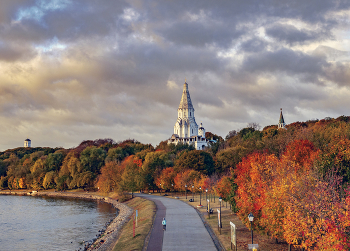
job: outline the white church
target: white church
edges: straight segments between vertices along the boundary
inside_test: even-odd
[[[195,111],[192,104],[188,88],[188,84],[185,82],[183,87],[183,91],[182,96],[178,110],[178,118],[175,124],[174,129],[174,133],[168,141],[168,144],[174,144],[176,145],[181,142],[182,143],[192,144],[197,150],[203,150],[209,146],[210,140],[205,138],[205,130],[201,122],[199,128],[195,120],[194,111]]]

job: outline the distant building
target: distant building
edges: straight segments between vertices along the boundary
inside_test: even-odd
[[[174,126],[174,133],[168,141],[168,144],[172,143],[176,145],[181,142],[182,143],[192,144],[197,150],[202,150],[208,147],[210,141],[205,138],[205,130],[201,122],[199,129],[195,120],[194,111],[195,111],[191,101],[190,94],[188,89],[188,85],[185,81],[183,88],[182,96],[178,110],[178,118]]]
[[[31,147],[31,140],[27,138],[24,142],[24,147]]]
[[[282,112],[282,108],[280,108],[281,112],[280,113],[280,117],[278,125],[278,129],[286,129],[285,126],[287,124],[285,124]]]

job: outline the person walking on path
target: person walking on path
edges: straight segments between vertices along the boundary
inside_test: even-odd
[[[164,217],[162,222],[163,228],[163,230],[166,231],[166,221]]]

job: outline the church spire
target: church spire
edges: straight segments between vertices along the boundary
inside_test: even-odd
[[[187,82],[185,82],[183,87],[183,91],[181,100],[180,102],[179,109],[193,109],[193,107],[190,96],[188,88],[188,86]]]
[[[285,128],[285,123],[284,118],[282,112],[282,108],[280,108],[281,112],[280,113],[280,117],[278,125],[278,128]]]
[[[279,123],[284,124],[285,123],[284,120],[282,112],[282,108],[280,108],[281,111],[280,116]]]

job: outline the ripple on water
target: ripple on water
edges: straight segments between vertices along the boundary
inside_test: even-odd
[[[117,211],[113,206],[99,201],[87,200],[80,200],[68,198],[62,198],[21,196],[16,196],[0,195],[0,227],[1,231],[0,240],[1,250],[75,250],[83,247],[82,240],[88,241],[92,239],[98,234],[98,230],[102,229],[106,223],[116,216]]]

